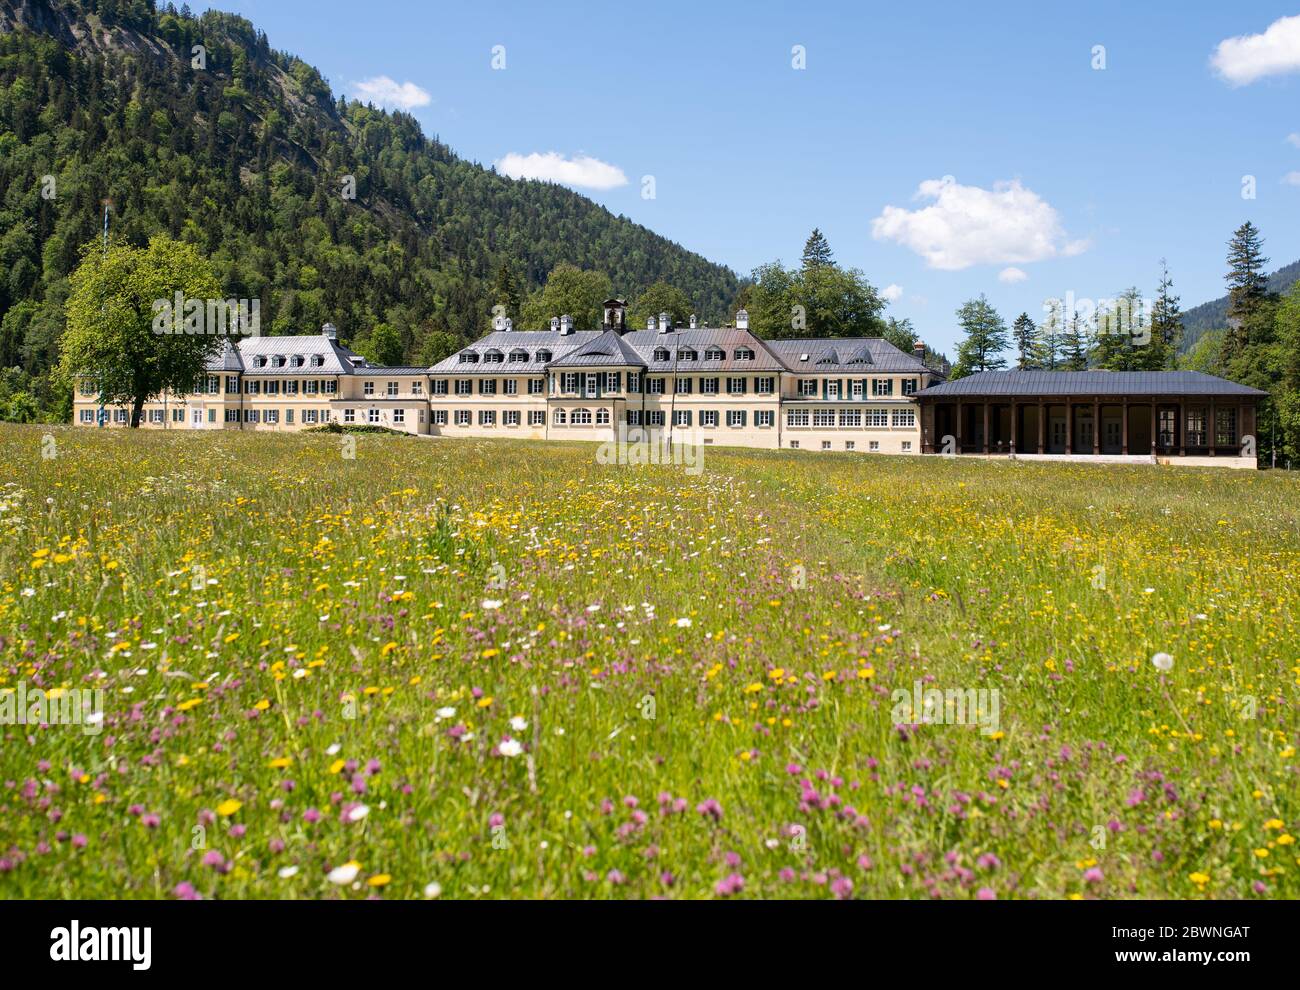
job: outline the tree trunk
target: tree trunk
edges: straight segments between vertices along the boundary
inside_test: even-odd
[[[131,421],[130,425],[132,429],[139,428],[145,396],[142,394],[137,394],[133,400]]]

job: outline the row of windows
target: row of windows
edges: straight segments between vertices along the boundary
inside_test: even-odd
[[[494,349],[489,349],[481,355],[482,363],[492,363],[496,364],[505,363],[506,355],[501,351]],[[480,362],[480,356],[476,351],[467,350],[459,353],[458,358],[459,363],[466,364],[475,364]],[[509,352],[509,363],[526,363],[530,360],[528,353],[522,349],[516,349]],[[533,362],[540,364],[551,362],[553,354],[550,350],[540,349],[533,356]]]
[[[651,410],[643,412],[639,410],[628,410],[626,415],[628,426],[664,426],[665,416],[663,411]],[[749,410],[725,410],[725,425],[730,428],[745,428],[748,422]],[[720,423],[719,410],[700,410],[699,415],[699,427],[704,428],[716,428]],[[756,410],[752,413],[755,427],[772,427],[775,422],[775,412],[770,410]],[[691,410],[674,410],[672,419],[673,425],[689,427],[693,425],[693,414]]]
[[[518,426],[521,421],[521,412],[517,410],[478,410],[476,418],[472,410],[461,409],[452,411],[451,420],[456,426],[496,426],[499,414],[502,423],[507,426]],[[568,409],[560,408],[553,411],[552,424],[559,426],[604,426],[611,424],[611,410],[607,408],[589,409],[584,408]],[[629,426],[665,426],[665,413],[661,410],[627,410],[626,421]],[[726,427],[743,429],[749,421],[749,410],[726,410],[725,415]],[[775,412],[770,410],[755,410],[753,414],[754,426],[759,427],[771,427],[775,425]],[[705,428],[717,427],[720,421],[719,412],[715,410],[704,410],[699,412],[699,426]],[[676,410],[673,417],[673,425],[689,427],[693,425],[693,413],[689,410]],[[527,413],[528,426],[541,426],[545,424],[545,411],[532,410]],[[433,410],[431,423],[436,426],[448,425],[448,410]]]
[[[478,395],[498,395],[498,379],[490,378],[478,379]],[[473,379],[457,379],[454,383],[454,394],[461,396],[473,394]],[[500,379],[501,394],[510,395],[519,394],[519,379]],[[544,382],[540,379],[527,379],[527,395],[543,394]],[[448,395],[448,384],[446,380],[435,380],[432,384],[433,395]]]
[[[301,394],[308,395],[324,394],[329,395],[337,394],[337,382],[333,379],[318,380],[314,379],[301,380],[293,379],[280,380],[276,379],[261,380],[255,379],[245,379],[245,395],[282,395],[289,396]],[[232,376],[227,383],[235,381]],[[227,391],[231,391],[228,386]]]
[[[529,353],[521,348],[511,350],[508,354],[492,347],[481,354],[472,350],[459,352],[458,361],[463,364],[476,364],[529,363]],[[699,359],[699,352],[689,347],[681,347],[676,350],[676,360],[683,362],[692,362]],[[740,347],[731,352],[735,361],[751,361],[755,359],[755,351],[747,347]],[[710,347],[704,351],[704,361],[724,361],[727,355],[722,348]],[[653,353],[653,361],[664,362],[672,359],[672,352],[666,347],[657,347]],[[542,348],[531,357],[534,363],[543,364],[552,361],[552,352]]]
[[[478,425],[488,427],[497,426],[498,414],[497,410],[478,410]],[[501,413],[501,423],[506,426],[520,426],[522,413],[518,410],[506,410]],[[473,410],[454,410],[454,422],[456,426],[473,426]],[[541,410],[532,410],[527,413],[528,426],[541,426],[545,424],[545,412]],[[432,411],[432,425],[437,426],[446,426],[448,422],[448,410],[437,409]]]
[[[794,427],[812,426],[817,427],[835,427],[837,422],[840,427],[860,427],[864,424],[869,427],[888,427],[892,420],[893,427],[916,427],[915,409],[896,409],[870,408],[866,410],[854,409],[787,409],[787,425]]]
[[[309,363],[311,367],[323,367],[323,355],[318,354],[305,355],[274,355],[270,356],[258,355],[254,356],[252,360],[254,367],[303,367]]]
[[[1190,408],[1186,410],[1185,431],[1183,445],[1191,447],[1207,447],[1207,410],[1203,408]],[[1215,411],[1215,437],[1214,446],[1235,446],[1237,442],[1237,410],[1233,408],[1222,408]],[[1162,410],[1160,415],[1159,442],[1162,447],[1171,447],[1176,443],[1174,429],[1177,413],[1173,410]]]
[[[881,448],[879,440],[868,440],[868,452],[879,452]],[[857,442],[853,440],[845,440],[842,448],[847,451],[853,451],[857,449]],[[912,450],[912,442],[904,440],[900,445],[901,452],[909,454]],[[833,450],[833,441],[822,440],[820,446],[821,450]],[[790,449],[800,449],[800,440],[789,440]]]
[[[853,379],[846,380],[835,378],[823,379],[800,379],[798,385],[798,395],[806,397],[816,397],[819,393],[823,399],[837,400],[846,397],[856,399],[864,398],[868,393],[874,397],[886,397],[894,395],[894,378]],[[905,378],[901,380],[902,395],[912,395],[916,393],[919,383],[917,378]]]
[[[389,397],[397,397],[400,392],[400,382],[390,380],[385,383],[385,395]],[[414,378],[411,382],[411,394],[416,396],[423,395],[423,382]],[[363,383],[363,395],[372,397],[375,393],[376,382],[368,380]]]
[[[692,362],[698,360],[699,354],[695,349],[688,347],[681,347],[676,350],[676,360],[680,362]],[[755,359],[755,353],[752,348],[742,347],[733,350],[733,359],[737,361],[751,361]],[[704,351],[704,361],[724,361],[726,356],[723,349],[711,346]],[[667,347],[657,347],[653,353],[653,360],[657,362],[666,362],[672,359],[672,352]]]

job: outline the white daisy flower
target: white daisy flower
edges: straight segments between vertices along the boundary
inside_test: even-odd
[[[356,878],[360,869],[360,864],[355,861],[350,861],[330,871],[327,878],[330,882],[339,885],[346,885],[352,883]]]

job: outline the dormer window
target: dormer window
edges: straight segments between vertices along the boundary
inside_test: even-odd
[[[273,359],[273,367],[283,367],[286,363],[286,358],[282,355],[276,355]]]
[[[677,353],[678,361],[694,361],[697,359],[697,355],[696,351],[690,348],[679,348]]]
[[[254,367],[265,367],[267,363],[267,360],[265,356],[256,356],[254,359]]]
[[[738,361],[752,361],[755,357],[754,351],[749,348],[739,348],[734,351],[734,358]]]
[[[302,355],[294,355],[292,358],[292,367],[301,367],[304,363],[304,359]]]
[[[510,363],[519,363],[526,362],[528,358],[527,352],[521,349],[515,349],[510,352],[509,357]]]
[[[665,348],[656,348],[653,357],[655,361],[661,362],[665,362],[669,360],[669,351]]]
[[[706,351],[705,360],[710,361],[720,361],[725,358],[725,354],[720,348],[712,347]]]
[[[310,361],[312,367],[319,367],[323,366],[323,357],[320,355],[312,355]]]
[[[549,363],[552,359],[552,352],[546,349],[542,349],[537,351],[535,360],[540,363]]]
[[[493,350],[489,350],[484,353],[484,363],[503,363],[504,359],[503,353],[494,349]]]
[[[478,363],[479,357],[477,353],[472,351],[462,351],[459,356],[459,363]]]

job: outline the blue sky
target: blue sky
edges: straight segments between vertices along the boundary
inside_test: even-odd
[[[531,4],[226,0],[215,6],[243,14],[268,33],[272,46],[301,55],[346,95],[387,94],[466,159],[575,178],[583,194],[743,274],[774,257],[794,262],[811,227],[824,230],[840,263],[860,267],[880,290],[891,286],[891,314],[910,317],[925,341],[951,352],[958,335],[953,311],[983,291],[1010,322],[1023,309],[1037,320],[1048,297],[1105,299],[1133,284],[1151,292],[1164,256],[1186,307],[1222,294],[1226,239],[1247,218],[1262,228],[1272,269],[1300,258],[1300,17],[1300,3],[905,3],[779,3]],[[493,46],[504,46],[505,69],[493,69]],[[643,197],[643,176],[654,176],[654,199]],[[1246,176],[1254,176],[1255,199],[1242,197]],[[793,68],[795,45],[803,46],[805,69]]]

